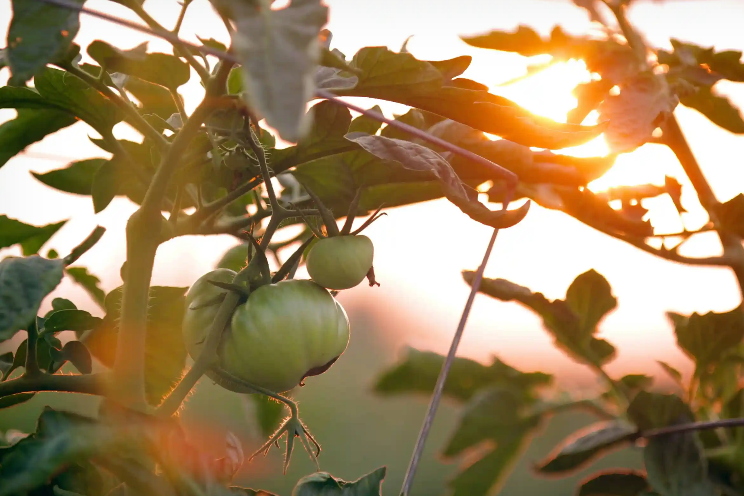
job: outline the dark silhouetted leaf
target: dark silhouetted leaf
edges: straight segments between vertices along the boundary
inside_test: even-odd
[[[4,165],[13,157],[24,150],[28,146],[41,140],[48,135],[76,123],[76,118],[68,113],[52,109],[26,109],[20,108],[17,117],[0,125],[0,168]]]
[[[237,31],[233,36],[233,47],[242,63],[246,94],[249,104],[286,140],[296,142],[305,132],[307,122],[304,118],[306,105],[314,93],[314,74],[320,58],[320,46],[318,38],[321,27],[327,22],[328,8],[316,0],[307,0],[293,3],[281,10],[273,10],[263,7],[256,9],[246,9],[235,20]]]
[[[534,293],[527,288],[503,279],[483,279],[479,291],[502,301],[517,301],[541,316],[546,329],[553,335],[557,344],[568,352],[573,358],[586,363],[601,365],[612,359],[615,351],[613,346],[606,341],[594,337],[599,323],[604,316],[617,305],[606,279],[592,269],[577,278],[568,289],[566,300],[548,300],[540,293]],[[463,276],[468,285],[473,281],[474,272],[464,271]]]
[[[696,362],[697,366],[701,369],[719,362],[727,352],[740,343],[744,337],[744,314],[741,307],[737,308],[729,312],[721,313],[710,312],[703,315],[695,313],[688,317],[669,312],[668,316],[674,325],[678,346],[691,358]]]
[[[509,385],[522,389],[527,395],[536,387],[549,384],[553,376],[537,372],[533,373],[524,373],[495,358],[489,367],[475,361],[463,358],[455,358],[444,388],[444,394],[457,400],[469,400],[477,390],[488,386]],[[416,392],[430,394],[433,390],[444,360],[444,356],[431,352],[423,352],[409,348],[404,361],[381,376],[374,387],[377,392],[385,394],[396,394]]]
[[[648,482],[652,488],[662,496],[714,496],[721,494],[712,481],[707,478],[707,463],[704,457],[702,445],[694,433],[684,433],[652,438],[644,449],[644,462],[646,469]]]
[[[71,267],[66,269],[66,274],[74,280],[78,284],[83,287],[96,303],[103,307],[105,298],[105,292],[100,287],[100,279],[94,275],[90,274],[87,268],[83,267]]]
[[[597,108],[602,101],[607,97],[613,85],[609,80],[602,79],[600,80],[595,80],[577,85],[572,94],[577,98],[577,106],[568,113],[567,118],[567,122],[577,124],[582,123],[589,113]]]
[[[681,98],[680,103],[688,107],[694,108],[704,115],[713,123],[733,133],[740,134],[744,134],[744,119],[739,109],[731,103],[729,99],[723,96],[717,94],[709,88],[704,87],[700,87],[695,93]]]
[[[610,472],[597,475],[582,483],[577,496],[641,496],[648,487],[648,483],[645,477],[642,473],[630,472]]]
[[[33,321],[37,314],[41,302],[50,292],[56,288],[63,276],[64,262],[60,260],[49,260],[34,256],[26,258],[8,257],[0,261],[0,342],[12,338],[16,332],[24,328]]]
[[[64,331],[86,331],[94,328],[101,323],[101,319],[93,316],[86,311],[74,309],[57,311],[48,316],[44,323],[44,327],[45,331],[54,333]]]
[[[335,477],[325,472],[318,472],[304,477],[299,480],[292,492],[292,496],[381,496],[381,486],[386,474],[386,467],[382,467],[352,482],[347,482],[341,479]]]
[[[738,235],[744,235],[744,194],[739,194],[726,202],[718,206],[717,211],[719,221],[724,228],[729,231]]]
[[[148,401],[154,405],[159,404],[162,399],[174,386],[182,374],[186,360],[186,351],[181,331],[181,325],[184,309],[186,288],[152,286],[150,290],[148,309],[146,355],[145,360],[146,390]],[[101,324],[84,338],[84,343],[92,354],[106,366],[112,366],[114,361],[122,294],[122,288],[118,287],[108,294],[105,301],[106,315]]]
[[[84,374],[90,374],[92,371],[92,359],[90,353],[84,344],[79,341],[71,341],[66,343],[59,354],[55,358],[55,362],[62,363],[68,361],[74,365],[78,371]]]
[[[637,429],[630,425],[620,422],[612,422],[612,423],[593,425],[575,433],[569,438],[563,441],[547,459],[540,463],[535,469],[544,474],[561,474],[576,470],[580,468],[624,444],[632,441]]]
[[[27,256],[37,254],[41,247],[68,221],[64,221],[39,227],[26,224],[8,217],[4,215],[0,215],[0,248],[4,248],[16,244],[20,244],[22,248],[23,254]]]
[[[16,394],[7,396],[0,398],[0,409],[10,408],[10,407],[25,403],[34,397],[37,393],[20,393]],[[2,481],[1,477],[0,481]]]
[[[674,367],[667,363],[663,361],[657,361],[657,362],[673,380],[677,383],[681,385],[682,383],[682,375],[680,371]]]
[[[43,183],[53,188],[69,193],[81,195],[91,195],[93,179],[98,169],[108,160],[104,159],[90,159],[71,163],[68,167],[51,171],[43,174],[33,173],[36,178]]]
[[[79,12],[74,10],[41,2],[31,2],[24,0],[12,0],[13,15],[8,32],[6,57],[12,72],[12,80],[17,84],[22,84],[30,79],[49,62],[53,61],[64,54],[70,46],[79,29]],[[85,0],[73,0],[73,3],[82,6]]]
[[[187,83],[190,78],[190,69],[187,63],[172,55],[161,53],[145,53],[146,45],[127,51],[121,50],[103,41],[95,40],[88,46],[87,51],[90,56],[109,72],[115,72],[134,76],[142,80],[174,90],[180,86]]]
[[[645,391],[640,391],[633,399],[628,409],[628,416],[633,423],[642,431],[654,428],[664,427],[669,425],[693,421],[694,417],[689,407],[678,396],[671,394],[650,393]]]

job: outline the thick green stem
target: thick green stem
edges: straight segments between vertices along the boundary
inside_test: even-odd
[[[222,94],[229,69],[227,73],[221,69],[208,85],[207,95],[172,142],[162,160],[152,180],[139,210],[132,215],[127,226],[127,264],[123,292],[120,323],[115,360],[113,369],[114,387],[112,394],[120,402],[134,409],[143,409],[147,407],[145,392],[145,345],[149,288],[156,251],[161,239],[160,232],[162,225],[161,205],[166,193],[171,176],[179,164],[192,139],[212,110],[212,99]]]
[[[34,377],[42,374],[38,364],[37,350],[38,336],[39,338],[37,323],[35,322],[29,326],[27,332],[28,337],[27,342],[27,349],[24,375],[28,377]]]

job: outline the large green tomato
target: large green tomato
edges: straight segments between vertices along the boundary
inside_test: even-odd
[[[260,287],[251,293],[247,301],[236,308],[219,350],[220,366],[231,375],[250,383],[277,392],[282,392],[294,388],[307,377],[324,373],[346,349],[349,339],[349,323],[344,309],[326,290],[311,281],[291,280]],[[198,355],[220,305],[216,305],[194,310],[188,308],[211,301],[223,290],[205,282],[209,280],[231,282],[235,275],[233,271],[222,269],[207,273],[195,283],[187,295],[187,313],[184,319],[184,334],[189,352],[194,360]],[[211,371],[208,376],[227,389],[244,393],[251,391]]]
[[[308,272],[313,281],[326,288],[337,290],[349,289],[356,286],[363,281],[373,264],[374,248],[372,242],[368,237],[361,235],[342,235],[319,240],[311,249],[308,255],[306,264]]]

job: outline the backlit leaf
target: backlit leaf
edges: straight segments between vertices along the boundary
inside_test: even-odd
[[[187,83],[190,78],[190,66],[175,56],[162,53],[145,53],[146,46],[127,51],[121,50],[103,41],[97,40],[91,43],[87,49],[88,54],[109,72],[115,72],[134,76],[142,80],[174,90],[180,86]]]
[[[246,10],[235,21],[237,29],[233,41],[236,53],[242,62],[245,90],[249,104],[277,130],[282,138],[295,142],[302,136],[307,128],[307,122],[304,118],[306,104],[314,94],[314,74],[320,58],[320,47],[318,35],[322,26],[327,22],[328,8],[316,0],[296,0],[282,10],[271,10],[266,6]]]
[[[12,72],[12,80],[19,84],[24,83],[33,77],[37,71],[66,52],[79,29],[79,12],[74,10],[41,2],[31,2],[24,0],[12,0],[13,15],[8,32],[7,44],[8,48],[6,56]],[[73,0],[74,4],[81,6],[85,0]]]
[[[93,178],[98,170],[107,160],[105,159],[89,159],[71,163],[68,167],[51,171],[43,174],[33,173],[34,177],[46,185],[61,191],[81,195],[91,195]]]
[[[103,307],[105,298],[105,292],[100,287],[100,279],[89,272],[87,268],[83,267],[70,267],[66,269],[66,274],[72,278],[75,282],[84,288],[87,292],[99,306]]]
[[[49,260],[36,256],[26,258],[8,257],[0,261],[0,342],[12,338],[16,332],[24,328],[33,321],[36,316],[42,300],[53,290],[57,287],[63,276],[64,262],[60,260]]]
[[[26,224],[8,217],[4,215],[0,215],[0,248],[4,248],[17,244],[21,244],[23,254],[27,256],[36,254],[41,248],[67,221],[64,221],[39,227]]]
[[[720,361],[726,353],[739,344],[744,338],[744,315],[740,306],[731,311],[723,313],[710,312],[703,315],[695,313],[689,316],[684,316],[669,312],[668,316],[674,325],[678,345],[688,356],[694,360],[700,369],[713,365]]]
[[[76,118],[68,113],[53,109],[26,109],[20,108],[16,118],[7,121],[0,125],[0,167],[6,164],[8,160],[20,153],[28,146],[41,140],[48,135],[76,123]]]
[[[608,472],[597,475],[582,483],[577,496],[641,496],[644,490],[648,490],[648,483],[645,477],[642,473],[632,472]]]

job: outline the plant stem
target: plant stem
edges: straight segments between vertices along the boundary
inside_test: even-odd
[[[435,415],[442,396],[445,383],[456,354],[472,306],[482,280],[484,271],[497,237],[499,229],[495,229],[492,235],[482,261],[471,284],[471,290],[449,350],[448,354],[438,377],[428,409],[401,489],[401,496],[408,496],[410,491],[417,468]]]
[[[731,428],[744,427],[744,418],[727,419],[682,424],[653,429],[640,432],[637,436],[639,438],[650,438],[674,434],[723,428]]]
[[[34,321],[27,329],[27,348],[24,377],[36,377],[42,374],[38,364],[37,348],[38,338],[38,324],[36,318]]]
[[[68,72],[78,77],[105,96],[120,109],[125,116],[126,121],[146,137],[152,140],[161,150],[168,146],[167,140],[141,116],[131,104],[118,95],[103,83],[86,72],[71,65],[62,67]]]
[[[169,91],[176,107],[181,117],[182,122],[186,121],[188,117],[184,107],[180,96],[175,89],[169,89]]]
[[[82,393],[96,395],[104,395],[106,391],[103,386],[105,382],[103,374],[75,375],[53,375],[46,374],[29,377],[26,375],[7,381],[0,383],[0,398],[16,394],[34,392],[41,392],[45,391],[54,392],[65,392]]]

